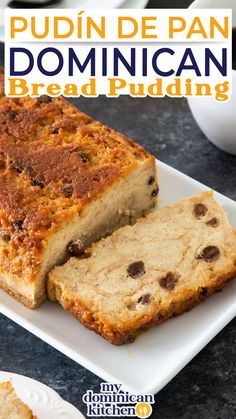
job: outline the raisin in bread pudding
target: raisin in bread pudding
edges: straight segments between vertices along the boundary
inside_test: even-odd
[[[46,298],[45,275],[56,265],[65,261],[68,253],[77,254],[80,250],[80,245],[85,246],[109,234],[119,227],[133,222],[155,206],[158,193],[158,188],[155,159],[140,146],[129,139],[81,112],[62,97],[52,99],[46,96],[42,96],[36,99],[28,98],[10,99],[4,96],[2,86],[0,100],[0,286],[30,308],[36,307]],[[3,73],[0,84],[3,85]]]
[[[0,419],[38,419],[33,414],[32,410],[22,401],[17,396],[13,386],[11,382],[4,382],[0,384]]]
[[[86,251],[81,259],[71,258],[64,266],[56,267],[48,276],[48,294],[52,301],[59,301],[64,308],[81,321],[84,325],[100,334],[113,344],[121,344],[132,340],[144,329],[164,321],[189,309],[223,287],[226,282],[236,276],[236,233],[231,227],[224,211],[215,201],[211,192],[207,192],[188,198],[184,198],[177,203],[154,212],[139,221],[134,225],[121,228],[107,238],[101,240]]]

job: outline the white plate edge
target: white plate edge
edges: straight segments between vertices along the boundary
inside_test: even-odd
[[[42,390],[42,392],[46,394],[51,396],[50,404],[53,401],[59,402],[58,407],[60,409],[65,407],[68,411],[65,413],[70,413],[78,415],[80,419],[84,419],[84,417],[80,411],[73,405],[65,400],[53,389],[47,385],[37,380],[32,378],[25,375],[14,373],[7,371],[0,371],[0,382],[11,381],[14,387],[20,385],[24,388],[24,382],[26,382],[29,386],[32,385]],[[29,407],[33,409],[30,405],[30,402],[22,400],[29,405]],[[16,388],[17,397],[18,395]],[[21,383],[23,380],[23,384]]]

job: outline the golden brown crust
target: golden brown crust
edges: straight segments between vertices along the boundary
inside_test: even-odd
[[[46,239],[59,229],[64,221],[81,212],[86,206],[119,180],[126,176],[139,165],[140,161],[151,160],[155,164],[154,158],[141,147],[117,132],[86,115],[60,96],[54,99],[45,96],[35,99],[29,97],[10,99],[4,96],[4,76],[2,71],[0,77],[0,271],[26,278],[29,281],[35,281],[41,264]]]
[[[121,345],[127,343],[133,342],[138,335],[145,330],[153,326],[159,325],[171,318],[182,314],[187,311],[191,310],[194,306],[204,301],[216,292],[221,291],[227,282],[235,278],[236,274],[236,266],[235,271],[227,273],[226,274],[215,279],[214,283],[208,288],[206,296],[201,294],[201,289],[189,291],[181,294],[178,299],[174,300],[171,305],[166,306],[162,311],[156,311],[155,315],[145,316],[141,326],[137,327],[136,325],[128,324],[123,329],[113,327],[100,321],[99,317],[96,318],[94,314],[87,308],[82,305],[79,300],[70,299],[70,296],[65,297],[60,288],[55,282],[50,280],[50,275],[49,273],[48,288],[50,299],[55,301],[59,301],[63,308],[71,314],[85,326],[99,334],[111,343],[115,345]]]
[[[44,301],[44,299],[43,297],[40,302],[40,300],[37,301],[37,306],[32,303],[32,300],[25,297],[21,294],[19,292],[15,291],[11,288],[11,290],[6,284],[4,280],[3,282],[0,278],[0,287],[12,297],[13,297],[19,302],[29,308],[32,309],[36,308],[38,305]]]

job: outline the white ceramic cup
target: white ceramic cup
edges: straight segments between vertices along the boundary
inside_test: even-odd
[[[18,1],[31,4],[37,3],[35,4],[44,4],[48,2],[50,0],[15,0],[16,2]],[[1,6],[1,8],[5,7],[12,1],[10,0],[0,0]]]
[[[42,5],[48,2],[50,0],[15,0],[18,1],[22,1],[26,3],[33,4],[33,3],[42,4]],[[10,2],[10,0],[0,0],[0,7],[3,8],[7,6]]]
[[[233,90],[231,98],[228,102],[216,102],[213,97],[207,98],[196,97],[188,98],[188,102],[193,115],[198,124],[209,140],[221,149],[229,153],[236,155],[236,71],[233,71]],[[190,8],[228,8],[233,9],[233,27],[236,27],[236,0],[196,0],[191,4]]]

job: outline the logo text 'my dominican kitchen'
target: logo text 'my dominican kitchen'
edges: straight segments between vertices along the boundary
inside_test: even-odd
[[[131,417],[148,418],[152,413],[152,406],[155,402],[153,394],[131,394],[128,392],[121,391],[121,384],[117,384],[101,383],[100,388],[100,393],[95,393],[89,389],[83,397],[83,401],[87,406],[87,417]]]

